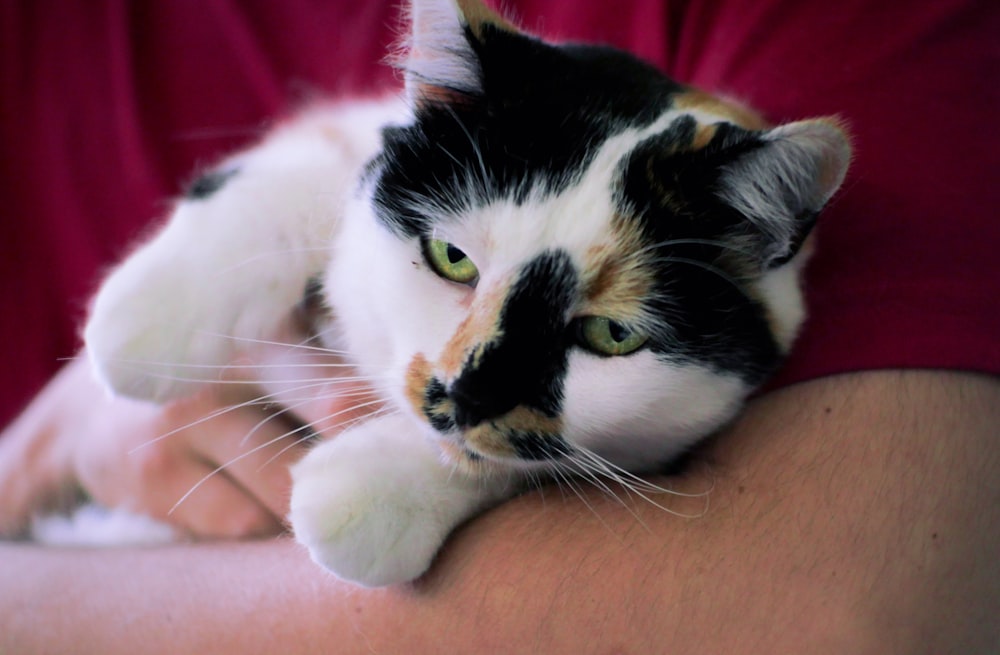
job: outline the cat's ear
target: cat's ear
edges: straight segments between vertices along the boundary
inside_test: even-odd
[[[490,30],[519,31],[479,0],[412,0],[410,7],[411,34],[403,63],[407,94],[412,105],[417,106],[426,103],[451,103],[479,96],[483,94],[482,69],[477,50],[487,37]]]
[[[786,124],[766,131],[753,133],[753,148],[735,147],[741,153],[723,165],[718,179],[717,192],[719,198],[747,218],[764,238],[762,264],[765,269],[777,267],[789,261],[799,250],[813,226],[819,212],[837,190],[844,179],[851,157],[851,146],[843,127],[834,119],[815,119]]]

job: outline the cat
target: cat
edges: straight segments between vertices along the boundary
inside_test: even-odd
[[[268,339],[309,289],[323,295],[317,332],[327,348],[345,352],[390,408],[313,447],[294,468],[289,523],[316,562],[346,580],[370,587],[409,581],[423,574],[456,525],[521,490],[526,479],[551,474],[655,471],[734,419],[745,401],[782,363],[805,317],[801,277],[818,214],[843,181],[850,158],[850,143],[837,119],[820,118],[771,127],[753,110],[680,84],[627,53],[603,46],[548,43],[521,30],[477,0],[411,0],[409,45],[401,61],[406,88],[389,98],[340,102],[308,110],[202,176],[177,203],[165,226],[110,274],[94,299],[84,334],[88,353],[102,381],[116,393],[159,401],[187,395],[207,383],[248,343]]]

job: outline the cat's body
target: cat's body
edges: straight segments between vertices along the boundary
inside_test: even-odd
[[[415,0],[405,98],[314,108],[197,182],[161,232],[111,275],[96,298],[85,336],[90,354],[103,379],[119,393],[160,400],[184,395],[211,378],[252,340],[270,338],[313,280],[321,279],[332,319],[321,331],[328,347],[345,350],[392,410],[315,447],[293,470],[291,524],[316,561],[345,578],[375,586],[420,576],[454,525],[517,491],[526,474],[655,470],[733,418],[746,398],[781,362],[802,322],[801,247],[818,212],[842,181],[850,150],[837,124],[819,119],[769,129],[754,113],[677,84],[627,55],[604,48],[548,45],[524,35],[472,0]]]

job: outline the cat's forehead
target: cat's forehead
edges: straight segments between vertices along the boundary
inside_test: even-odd
[[[640,145],[652,137],[676,140],[676,150],[700,148],[715,130],[710,122],[699,123],[690,111],[670,110],[647,127],[624,130],[606,140],[569,184],[554,190],[542,180],[523,194],[494,195],[477,202],[459,202],[453,207],[438,206],[432,220],[428,221],[428,236],[453,243],[469,255],[487,281],[508,279],[544,252],[566,253],[579,276],[582,311],[639,321],[643,309],[642,301],[655,285],[657,253],[651,230],[644,229],[640,216],[631,209],[623,193],[622,177],[626,163]]]
[[[498,165],[484,157],[469,170],[448,170],[449,175],[426,174],[434,181],[423,188],[424,195],[413,194],[402,200],[410,217],[391,216],[397,224],[404,223],[404,232],[452,241],[466,249],[476,249],[481,257],[495,256],[510,262],[529,260],[540,251],[553,248],[565,250],[580,259],[597,249],[617,243],[621,247],[641,248],[642,237],[632,219],[639,218],[623,193],[624,175],[631,159],[638,155],[654,139],[659,152],[683,155],[704,148],[716,135],[721,118],[714,112],[713,97],[696,93],[682,99],[648,125],[612,131],[599,143],[593,145],[587,157],[574,169],[562,171],[559,185],[542,172],[525,171],[518,183],[502,189],[493,166]]]

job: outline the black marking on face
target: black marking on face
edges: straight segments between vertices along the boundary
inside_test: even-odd
[[[530,407],[553,419],[559,414],[562,400],[562,384],[566,371],[569,348],[572,344],[567,328],[568,315],[576,296],[579,280],[569,256],[565,251],[549,250],[538,256],[522,268],[505,301],[499,317],[501,338],[481,351],[476,361],[468,361],[460,376],[449,386],[448,395],[456,405],[455,420],[465,428],[504,414],[521,404]]]
[[[527,460],[537,461],[559,459],[569,454],[569,446],[560,435],[540,434],[532,432],[518,431],[507,436],[510,442],[519,458]]]
[[[184,191],[184,197],[189,200],[204,200],[212,196],[223,187],[228,180],[238,173],[238,167],[234,167],[226,169],[207,171],[194,180]]]
[[[443,384],[438,378],[434,377],[430,381],[425,389],[424,400],[423,413],[433,428],[441,433],[446,433],[452,431],[456,428],[456,424],[453,418],[439,409],[442,402],[446,400],[448,395]]]
[[[656,286],[646,305],[654,316],[661,316],[671,327],[670,338],[652,338],[648,346],[659,355],[711,364],[721,370],[734,372],[753,385],[772,372],[780,360],[780,352],[770,328],[764,307],[748,294],[748,271],[759,271],[752,224],[744,216],[718,198],[715,191],[725,163],[751,149],[762,146],[757,136],[733,125],[720,124],[714,137],[704,148],[692,150],[687,147],[694,138],[696,122],[685,115],[663,131],[638,145],[621,166],[622,212],[632,217],[655,256],[650,259]]]
[[[465,63],[479,70],[482,95],[462,95],[454,102],[423,103],[417,108],[415,124],[383,130],[384,149],[372,169],[375,176],[374,199],[377,215],[389,228],[404,237],[427,236],[443,214],[459,213],[501,197],[523,203],[532,192],[556,193],[570,185],[609,136],[629,127],[649,124],[669,105],[671,96],[682,88],[650,66],[625,53],[610,48],[575,45],[553,46],[524,35],[514,34],[485,25],[480,39],[469,38],[479,60]]]

